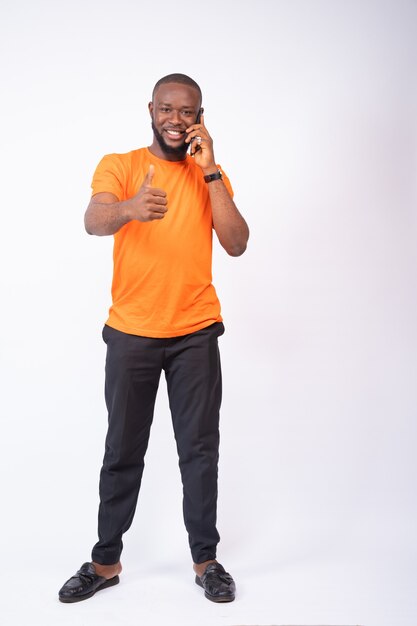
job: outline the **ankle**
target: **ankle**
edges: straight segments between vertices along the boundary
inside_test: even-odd
[[[97,575],[109,579],[114,577],[120,574],[122,570],[122,566],[120,562],[114,564],[108,565],[104,565],[93,561],[93,564],[95,568]]]
[[[193,566],[194,572],[200,577],[203,575],[208,565],[211,563],[218,562],[214,559],[210,560],[208,560],[204,562],[198,564],[194,563]]]

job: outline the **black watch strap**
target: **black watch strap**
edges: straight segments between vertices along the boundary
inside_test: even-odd
[[[209,183],[215,180],[221,180],[222,178],[222,174],[220,170],[216,171],[218,172],[204,176],[204,179],[206,183]]]

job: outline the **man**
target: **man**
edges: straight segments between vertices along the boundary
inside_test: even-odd
[[[96,169],[92,184],[93,194],[85,215],[85,228],[90,235],[114,235],[114,271],[112,287],[113,303],[102,336],[107,345],[105,396],[109,417],[104,458],[100,476],[99,539],[92,552],[92,562],[86,563],[60,588],[59,599],[63,602],[75,602],[89,598],[100,590],[118,583],[121,570],[122,535],[131,526],[139,491],[160,374],[164,370],[166,379],[182,478],[184,519],[194,564],[195,582],[204,589],[206,598],[216,602],[234,601],[235,587],[233,579],[216,560],[216,549],[219,537],[216,527],[217,479],[219,434],[218,429],[221,398],[221,373],[217,339],[224,331],[219,303],[211,278],[212,228],[228,255],[239,256],[245,251],[249,234],[248,226],[233,202],[230,183],[215,163],[212,140],[204,124],[201,90],[195,81],[182,74],[170,74],[156,82],[149,108],[154,138],[151,146],[120,155],[115,154],[104,157]]]

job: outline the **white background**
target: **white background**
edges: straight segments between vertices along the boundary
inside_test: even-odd
[[[1,6],[1,357],[1,622],[6,625],[120,625],[351,624],[413,626],[417,623],[416,582],[416,488],[417,336],[416,327],[417,3],[413,1],[246,1],[178,2],[3,0]],[[207,126],[215,141],[216,157],[232,180],[236,202],[251,226],[250,246],[242,258],[230,259],[215,243],[214,280],[221,299],[227,332],[221,340],[224,375],[219,513],[219,558],[238,581],[236,603],[221,607],[208,602],[194,583],[181,509],[181,486],[164,385],[162,383],[135,522],[125,538],[122,584],[78,605],[61,605],[56,598],[59,587],[87,559],[96,537],[97,486],[106,424],[103,390],[104,345],[100,335],[110,301],[112,239],[89,237],[82,228],[93,170],[104,153],[128,151],[152,142],[147,106],[155,80],[176,70],[191,75],[202,86]]]

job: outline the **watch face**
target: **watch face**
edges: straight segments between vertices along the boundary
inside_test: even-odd
[[[222,174],[220,170],[216,171],[218,172],[205,176],[204,178],[206,182],[210,182],[214,180],[217,180],[222,179]]]

